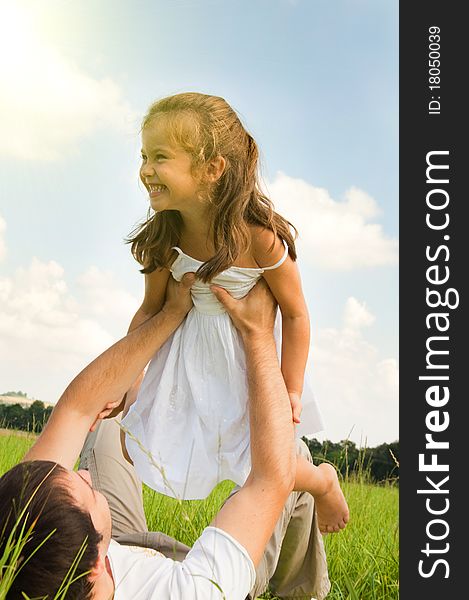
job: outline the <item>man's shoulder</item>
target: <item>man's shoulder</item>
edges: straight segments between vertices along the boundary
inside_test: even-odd
[[[171,570],[172,561],[159,552],[149,548],[119,544],[116,540],[111,540],[107,553],[115,586],[115,600],[122,600],[136,595],[141,591],[143,582],[152,587],[148,595],[148,600],[156,596],[165,581],[165,571]]]
[[[121,553],[124,555],[134,556],[142,558],[157,557],[166,558],[162,553],[152,548],[149,548],[136,545],[129,545],[120,543],[112,539],[109,547],[108,554]]]
[[[207,527],[197,540],[183,562],[177,562],[154,550],[137,546],[124,546],[113,540],[107,550],[115,585],[115,600],[121,600],[135,596],[151,599],[192,600],[210,592],[212,598],[214,590],[224,590],[224,597],[241,600],[245,598],[255,581],[255,571],[254,566],[247,552],[231,535],[215,527]],[[213,588],[215,580],[217,585]]]

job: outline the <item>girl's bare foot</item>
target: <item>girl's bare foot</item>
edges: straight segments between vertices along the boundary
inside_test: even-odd
[[[325,463],[321,463],[318,467],[321,471],[322,476],[326,482],[326,491],[321,495],[315,495],[316,508],[318,517],[318,523],[320,531],[324,534],[337,532],[345,527],[349,519],[349,511],[347,503],[340,487],[336,471],[332,465]]]

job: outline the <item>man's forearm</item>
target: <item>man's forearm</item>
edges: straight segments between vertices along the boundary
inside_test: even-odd
[[[244,341],[248,373],[251,432],[251,444],[252,476],[264,479],[270,482],[283,482],[287,484],[295,472],[294,433],[291,415],[291,406],[283,377],[280,370],[274,339],[271,334],[253,336],[245,336]]]
[[[52,460],[60,463],[68,468],[72,468],[84,442],[86,434],[97,415],[107,403],[119,400],[134,382],[153,355],[176,329],[182,321],[182,317],[163,310],[108,349],[85,368],[69,385],[56,405],[44,430],[33,447],[26,456],[24,460]]]
[[[160,310],[159,313],[141,325],[108,349],[87,366],[69,385],[60,399],[58,404],[70,405],[93,418],[102,405],[118,400],[134,382],[145,366],[156,352],[182,322],[182,318]]]
[[[140,326],[148,320],[152,318],[156,313],[150,314],[145,313],[140,306],[135,314],[130,323],[128,329],[128,333],[129,333]]]
[[[228,500],[214,519],[213,525],[222,529],[231,535],[246,549],[256,566],[260,563],[267,542],[271,536],[284,504],[293,488],[296,463],[290,401],[278,362],[275,344],[271,333],[260,335],[243,335],[248,370],[252,468],[249,477],[243,487]]]

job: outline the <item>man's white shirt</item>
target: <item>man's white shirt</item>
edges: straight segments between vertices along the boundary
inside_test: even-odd
[[[112,539],[108,550],[108,554],[115,585],[115,600],[244,600],[254,585],[256,575],[254,565],[246,550],[232,536],[220,529],[213,527],[207,527],[182,562],[178,562],[164,556],[157,551],[145,548],[120,545]]]

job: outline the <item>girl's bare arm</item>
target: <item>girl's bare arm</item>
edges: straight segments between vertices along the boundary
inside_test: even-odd
[[[264,271],[264,277],[279,305],[282,315],[282,372],[294,411],[294,420],[299,423],[300,400],[303,389],[304,375],[308,356],[310,340],[310,328],[308,312],[302,289],[300,276],[296,263],[288,256],[282,265],[276,269]],[[284,251],[284,246],[280,239],[276,239],[273,251],[268,251],[274,238],[270,230],[259,230],[253,240],[254,259],[261,267],[270,266],[282,258]]]
[[[163,305],[165,296],[166,288],[170,273],[169,269],[158,269],[150,273],[145,275],[145,290],[143,302],[132,319],[127,332],[129,332],[141,325],[144,322],[160,311]]]

